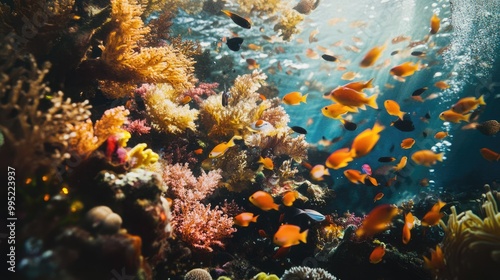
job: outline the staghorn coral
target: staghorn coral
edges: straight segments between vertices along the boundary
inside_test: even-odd
[[[147,111],[151,120],[151,125],[154,129],[168,133],[177,134],[183,133],[187,129],[194,131],[196,131],[196,126],[194,122],[198,117],[199,112],[195,109],[190,109],[189,105],[180,105],[175,103],[176,96],[176,91],[168,84],[157,84],[153,89],[149,90],[144,95],[144,99]]]
[[[482,206],[485,212],[484,220],[469,210],[458,214],[454,205],[451,208],[451,212],[447,224],[441,223],[445,232],[442,249],[443,249],[446,266],[443,270],[437,271],[437,279],[489,279],[498,273],[498,267],[500,263],[500,214],[496,201],[491,191],[486,194],[486,200]]]
[[[286,9],[288,10],[283,11],[280,17],[279,21],[274,27],[274,31],[280,32],[280,36],[286,41],[290,41],[294,34],[298,34],[301,30],[296,26],[304,20],[304,16],[295,10],[291,9]]]
[[[281,278],[283,280],[304,280],[308,279],[323,280],[336,280],[337,278],[325,270],[321,268],[313,268],[302,266],[295,266],[285,271]]]
[[[177,91],[182,92],[193,87],[194,78],[192,74],[194,61],[183,54],[170,45],[165,45],[161,47],[142,47],[146,44],[145,35],[151,30],[143,24],[141,17],[142,11],[141,5],[132,0],[119,1],[112,0],[111,21],[113,29],[99,47],[102,51],[101,57],[94,62],[93,68],[100,67],[110,74],[100,81],[101,88],[109,98],[123,97],[127,93],[132,91],[137,83],[144,82],[169,83]]]
[[[303,135],[293,138],[289,129],[287,128],[281,128],[283,129],[278,129],[273,133],[269,135],[265,135],[260,133],[256,133],[248,136],[245,139],[245,144],[249,146],[260,147],[262,150],[267,149],[271,149],[276,156],[283,155],[287,155],[292,158],[299,163],[307,157],[307,152],[308,144],[305,140],[305,136]]]
[[[0,43],[0,97],[0,131],[3,135],[5,143],[0,149],[0,155],[3,161],[9,161],[9,165],[19,170],[18,173],[21,178],[25,175],[29,176],[39,169],[50,169],[57,166],[65,159],[69,157],[68,150],[68,141],[74,137],[74,127],[81,123],[90,116],[90,106],[87,101],[79,103],[72,103],[70,99],[64,99],[62,92],[52,93],[43,81],[48,72],[49,62],[39,69],[32,55],[20,56],[16,55],[12,38],[4,38]]]
[[[192,247],[198,250],[212,252],[214,246],[224,247],[224,239],[228,238],[237,230],[232,227],[233,223],[232,218],[225,214],[218,205],[211,209],[211,204],[205,205],[200,202],[213,192],[218,185],[221,178],[220,170],[214,170],[207,173],[202,172],[198,178],[194,177],[187,164],[182,165],[178,164],[173,165],[165,164],[164,166],[163,179],[169,187],[167,194],[174,199],[172,215],[173,215],[172,226],[175,234]]]
[[[237,134],[241,135],[249,132],[246,128],[253,122],[260,118],[263,111],[271,105],[267,102],[257,103],[260,101],[259,94],[256,92],[268,76],[256,69],[252,74],[248,74],[237,77],[233,86],[229,89],[230,95],[228,106],[224,107],[221,101],[221,95],[213,95],[208,97],[200,106],[200,118],[204,127],[209,128],[209,137],[219,138],[231,136]]]

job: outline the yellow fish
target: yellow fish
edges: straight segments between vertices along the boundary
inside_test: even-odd
[[[298,105],[301,103],[299,102],[308,103],[306,102],[308,94],[303,95],[299,92],[290,92],[283,97],[283,102],[288,105]]]
[[[386,45],[385,44],[381,46],[377,46],[373,48],[369,51],[367,53],[363,59],[360,63],[360,66],[365,68],[368,67],[372,66],[380,57],[383,51],[386,47]]]
[[[281,247],[288,247],[300,244],[300,242],[306,243],[307,239],[308,229],[300,233],[300,227],[295,225],[283,224],[285,225],[281,225],[277,232],[275,234],[273,239],[273,243]]]
[[[465,114],[471,111],[476,109],[479,105],[486,105],[483,94],[480,97],[476,99],[475,97],[466,97],[461,99],[456,103],[452,106],[451,110],[457,113],[461,114]]]
[[[389,115],[396,116],[398,116],[402,121],[404,117],[404,115],[407,113],[400,110],[400,106],[396,101],[392,100],[387,100],[385,101],[384,102],[384,106]]]
[[[398,164],[394,167],[393,168],[394,171],[399,171],[403,169],[405,167],[407,163],[407,157],[405,156],[403,156]]]
[[[441,120],[455,123],[459,123],[460,121],[469,122],[471,114],[463,115],[459,113],[454,112],[451,108],[450,110],[443,111],[439,116],[439,117]]]
[[[213,148],[209,155],[209,158],[217,158],[221,156],[231,147],[235,146],[234,140],[237,139],[241,140],[242,138],[241,136],[235,135],[227,142],[224,142],[219,144]]]
[[[390,74],[399,77],[405,77],[413,75],[414,73],[420,69],[420,64],[418,61],[416,64],[410,61],[403,63],[394,67],[390,69]]]
[[[349,112],[358,112],[358,109],[343,105],[339,103],[335,103],[330,105],[329,105],[322,108],[322,112],[324,116],[335,119],[341,119],[343,115]]]
[[[432,15],[430,22],[431,28],[430,32],[431,34],[435,34],[439,31],[440,25],[440,21],[439,17],[435,14]]]

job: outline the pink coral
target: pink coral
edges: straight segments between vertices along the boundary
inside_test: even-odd
[[[203,101],[202,96],[206,97],[217,94],[214,90],[215,89],[220,85],[217,83],[200,83],[198,86],[185,92],[184,95],[186,96],[190,96],[195,102],[199,104]]]
[[[135,120],[130,122],[124,129],[131,133],[135,133],[139,135],[147,134],[150,132],[151,128],[146,124],[146,120],[145,119],[141,120]]]

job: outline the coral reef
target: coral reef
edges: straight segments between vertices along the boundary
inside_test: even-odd
[[[290,41],[293,35],[297,34],[301,31],[297,26],[304,20],[304,16],[295,10],[293,9],[288,9],[283,11],[278,22],[274,27],[274,30],[280,32],[280,36],[286,41]]]
[[[195,269],[190,270],[184,277],[185,280],[211,280],[213,279],[210,274],[210,273],[203,269],[199,268],[195,268]]]
[[[242,0],[238,0],[239,8],[242,12],[247,13],[255,12],[262,13],[268,15],[272,15],[282,9],[286,6],[286,1],[278,0],[254,0],[248,1]]]
[[[303,280],[307,279],[328,280],[336,280],[337,278],[329,273],[325,270],[320,268],[313,268],[302,266],[298,266],[287,269],[280,279],[284,280]]]

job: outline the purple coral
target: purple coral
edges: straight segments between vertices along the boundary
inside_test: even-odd
[[[146,124],[146,120],[144,119],[140,120],[134,120],[129,123],[125,128],[125,130],[126,130],[132,134],[133,133],[135,133],[139,135],[147,134],[150,132],[151,128]]]

